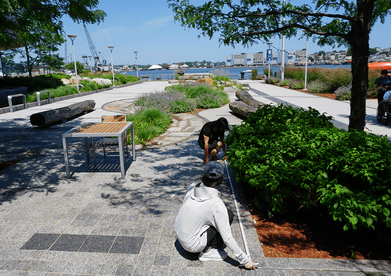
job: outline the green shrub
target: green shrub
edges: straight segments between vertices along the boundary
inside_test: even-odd
[[[215,81],[219,81],[217,80],[224,81],[230,81],[230,77],[229,76],[219,75],[215,75],[217,76],[213,76],[212,79]]]
[[[170,103],[168,111],[171,113],[181,113],[192,112],[195,108],[195,104],[193,101],[186,99],[182,100],[177,100]]]
[[[326,83],[322,81],[317,79],[318,80],[311,81],[308,85],[308,91],[312,93],[331,93],[330,90],[330,86]]]
[[[134,125],[135,139],[135,143],[145,145],[147,141],[148,141],[165,132],[171,123],[171,118],[168,114],[163,111],[156,109],[145,109],[133,115],[131,114],[126,116],[127,121],[132,121]],[[128,134],[129,143],[131,143],[131,133],[129,129]]]
[[[269,77],[271,78],[267,78],[265,81],[265,83],[270,84],[275,84],[279,82],[280,80],[279,78],[273,77]]]
[[[350,100],[351,98],[351,91],[352,85],[349,85],[347,86],[340,87],[334,92],[336,96],[337,101],[338,100]]]
[[[231,166],[237,173],[238,180],[248,184],[256,190],[257,196],[254,203],[259,208],[265,208],[272,212],[281,213],[302,208],[324,206],[333,218],[344,222],[344,229],[372,228],[387,229],[390,238],[391,219],[390,215],[391,205],[391,157],[391,144],[386,137],[381,137],[364,132],[348,132],[334,127],[331,122],[332,118],[323,114],[312,108],[307,111],[289,106],[280,105],[275,107],[268,105],[249,116],[244,124],[233,129],[226,139],[227,144],[229,149],[227,153]]]
[[[56,88],[63,85],[62,81],[59,78],[52,75],[40,75],[42,76],[28,77],[12,77],[14,78],[8,77],[0,78],[0,87],[11,86],[24,86],[28,88],[28,92],[31,93],[39,91],[48,89],[49,88]]]
[[[289,80],[288,83],[289,88],[294,89],[303,89],[304,87],[304,83],[300,81],[294,80]]]
[[[258,70],[256,69],[252,69],[251,73],[252,75],[251,79],[254,80],[256,80],[258,76]]]
[[[294,89],[304,89],[304,83],[302,82],[297,82],[291,87]]]
[[[280,86],[288,86],[289,84],[289,80],[285,79],[285,80],[280,82],[279,85]]]

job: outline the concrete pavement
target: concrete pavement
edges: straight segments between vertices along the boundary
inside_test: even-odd
[[[98,153],[98,165],[94,167],[86,162],[81,141],[74,140],[70,152],[72,178],[66,180],[61,140],[61,134],[80,123],[100,121],[100,116],[113,113],[102,107],[109,103],[131,99],[142,93],[148,93],[163,90],[168,82],[148,82],[138,85],[126,87],[42,106],[0,115],[0,161],[19,159],[24,159],[0,173],[0,275],[46,275],[50,276],[71,275],[368,275],[367,272],[381,272],[385,275],[391,275],[391,265],[385,261],[363,261],[265,258],[239,185],[234,183],[249,248],[253,260],[260,263],[261,268],[254,271],[248,271],[238,268],[236,260],[228,249],[229,257],[225,262],[199,262],[195,255],[185,253],[176,240],[173,225],[183,195],[191,182],[201,180],[203,152],[197,146],[198,131],[206,120],[214,120],[222,116],[226,116],[230,124],[240,124],[241,120],[231,114],[228,106],[200,112],[198,116],[183,115],[169,131],[170,139],[161,138],[162,143],[137,152],[137,160],[128,159],[126,163],[126,177],[121,180],[117,154],[111,152],[106,161]],[[31,127],[28,117],[35,112],[68,105],[75,102],[92,98],[97,103],[94,111],[67,122],[42,129]],[[284,101],[294,104],[314,105],[325,98],[296,94],[301,92],[277,90],[264,84],[250,82],[255,97],[275,102]],[[221,188],[221,194],[224,201],[231,210],[235,210],[229,183],[225,181]],[[237,218],[235,218],[232,229],[239,246],[244,250],[244,246]],[[341,104],[338,120],[344,124]],[[340,104],[329,103],[330,108]],[[234,100],[234,95],[230,93],[230,99]]]

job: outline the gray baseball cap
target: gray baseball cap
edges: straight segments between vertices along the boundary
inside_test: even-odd
[[[224,171],[223,167],[219,162],[215,161],[211,161],[207,163],[204,169],[204,175],[207,177],[212,180],[216,180],[222,178],[224,175]]]

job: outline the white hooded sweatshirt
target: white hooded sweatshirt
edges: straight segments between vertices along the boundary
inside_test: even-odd
[[[232,235],[227,208],[219,196],[219,192],[217,189],[205,186],[203,183],[192,183],[189,187],[183,200],[182,204],[175,221],[175,230],[179,241],[186,251],[194,253],[200,252],[205,248],[207,241],[207,236],[206,231],[211,226],[215,227],[220,234],[224,242],[237,258],[242,265],[246,265],[250,262],[250,258],[240,249]]]

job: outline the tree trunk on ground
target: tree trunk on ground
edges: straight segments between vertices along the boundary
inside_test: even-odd
[[[260,102],[256,100],[246,91],[237,91],[236,93],[236,97],[240,100],[249,105],[257,109],[260,108],[262,108],[265,104]]]
[[[241,101],[234,101],[236,102],[231,102],[229,105],[229,107],[234,113],[242,116],[247,118],[249,115],[249,114],[257,111],[257,108],[256,108],[245,103]]]
[[[32,125],[41,126],[45,126],[60,122],[62,122],[82,114],[89,111],[93,110],[95,106],[95,101],[91,100],[87,100],[82,102],[70,105],[66,107],[50,110],[34,114],[30,116],[30,121]]]

